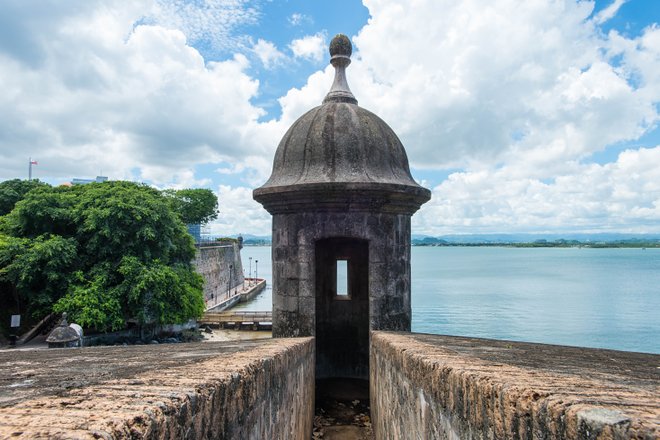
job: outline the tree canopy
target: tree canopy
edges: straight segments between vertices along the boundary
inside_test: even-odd
[[[204,224],[218,218],[218,203],[217,196],[209,189],[184,189],[180,190],[167,190],[163,191],[170,201],[172,208],[180,217],[184,224]]]
[[[11,293],[0,298],[1,302],[12,298],[25,312],[37,316],[51,311],[68,313],[71,319],[83,326],[104,330],[121,329],[129,319],[142,324],[180,323],[201,315],[204,309],[201,278],[190,265],[195,251],[192,238],[187,232],[180,215],[172,209],[170,197],[146,185],[117,181],[67,187],[53,187],[43,184],[24,193],[23,199],[18,201],[11,212],[0,219],[0,283],[11,286]]]
[[[23,199],[27,192],[35,188],[46,186],[48,185],[37,180],[30,180],[30,181],[18,179],[14,179],[1,182],[0,183],[0,216],[8,214],[14,207],[17,202]]]

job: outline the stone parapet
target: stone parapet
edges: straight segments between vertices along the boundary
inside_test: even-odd
[[[203,246],[198,249],[193,264],[195,271],[204,277],[204,298],[206,302],[218,302],[222,299],[228,299],[233,293],[233,291],[243,287],[244,281],[244,277],[240,252],[240,247],[238,243],[226,245],[219,245]]]
[[[656,355],[571,347],[408,333],[373,332],[372,337],[370,369],[371,408],[376,439],[660,439],[660,356]]]
[[[216,438],[229,439],[308,439],[311,434],[314,405],[314,346],[311,338],[220,343],[174,344],[131,347],[104,347],[0,352],[0,438],[85,438],[198,439]]]

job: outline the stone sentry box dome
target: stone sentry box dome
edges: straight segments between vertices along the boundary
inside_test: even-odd
[[[410,284],[410,217],[430,196],[430,191],[417,184],[411,176],[406,152],[393,130],[376,115],[360,107],[348,86],[345,71],[350,62],[352,47],[349,39],[340,33],[330,43],[331,64],[335,67],[335,77],[330,91],[321,105],[307,112],[290,127],[277,148],[271,177],[252,196],[273,215],[272,246],[273,272],[273,337],[316,336],[316,379],[339,377],[365,379],[369,376],[369,330],[410,331],[411,319]]]

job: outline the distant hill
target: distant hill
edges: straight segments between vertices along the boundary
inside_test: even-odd
[[[271,245],[272,240],[270,235],[266,236],[259,236],[251,234],[240,234],[243,238],[243,246],[254,246]],[[229,237],[236,238],[240,235],[238,233],[233,235],[229,235]]]
[[[443,245],[448,245],[450,244],[447,240],[435,237],[423,236],[425,237],[419,238],[413,238],[412,240],[412,244],[415,245],[436,245],[434,246]]]
[[[533,244],[539,246],[544,244],[553,245],[578,245],[621,244],[650,243],[648,244],[660,243],[660,234],[598,233],[594,234],[584,233],[531,234],[462,234],[435,236],[419,234],[412,234],[412,245],[419,246],[445,246],[468,245],[492,245]],[[250,234],[241,234],[245,246],[264,245],[272,245],[271,235],[262,236]],[[226,237],[237,238],[239,234],[233,234]],[[209,236],[213,240],[217,236]]]
[[[547,245],[562,245],[566,246],[575,245],[593,245],[616,244],[640,245],[647,244],[660,244],[660,234],[637,234],[615,233],[599,233],[595,234],[581,233],[565,233],[563,234],[481,234],[445,235],[436,237],[414,234],[412,238],[412,244],[418,246],[438,246],[469,245],[528,244],[540,246]]]

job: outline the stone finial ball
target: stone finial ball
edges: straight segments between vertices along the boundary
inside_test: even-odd
[[[352,53],[352,45],[349,39],[346,35],[342,34],[337,34],[332,40],[329,47],[329,50],[331,57],[337,55],[350,57]]]

